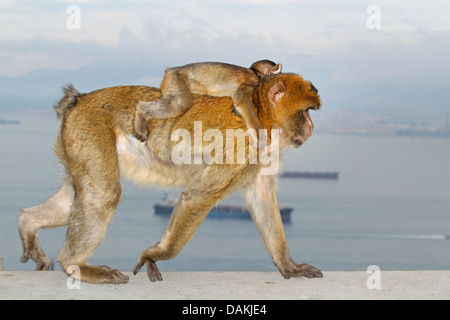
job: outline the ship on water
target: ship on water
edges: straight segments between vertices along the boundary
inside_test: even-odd
[[[20,120],[6,120],[2,118],[0,118],[0,125],[13,124],[20,124]]]
[[[251,215],[248,209],[238,206],[221,205],[217,205],[212,208],[207,217],[209,218],[224,219],[251,219]],[[160,215],[168,215],[172,214],[173,210],[177,204],[179,200],[175,200],[173,196],[168,197],[166,193],[161,202],[154,205],[155,214]],[[291,220],[291,213],[294,209],[289,207],[283,207],[285,208],[280,208],[280,212],[283,223],[289,223]]]
[[[307,179],[319,179],[334,180],[338,180],[339,176],[339,172],[301,172],[291,171],[287,171],[281,174],[281,178],[289,178],[302,179],[300,178]]]

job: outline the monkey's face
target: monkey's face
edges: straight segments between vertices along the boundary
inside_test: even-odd
[[[270,105],[270,109],[273,127],[281,129],[281,133],[288,142],[297,148],[303,144],[313,133],[314,126],[309,113],[310,110],[316,110],[320,108],[321,104],[317,89],[310,82],[295,74],[280,74],[272,76],[262,84],[263,91],[267,92],[267,98]]]

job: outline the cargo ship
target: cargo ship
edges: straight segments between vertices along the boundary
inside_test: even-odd
[[[20,124],[20,120],[6,120],[2,118],[0,118],[0,125],[13,124]]]
[[[281,178],[290,178],[301,179],[299,178],[308,179],[319,179],[334,180],[338,180],[339,176],[339,172],[301,172],[287,171],[282,174],[281,173]]]
[[[250,212],[246,208],[238,206],[221,205],[217,205],[212,208],[207,217],[209,218],[224,219],[251,219]],[[168,215],[172,214],[173,210],[178,202],[171,198],[165,196],[162,201],[154,205],[155,214],[160,215]],[[289,207],[280,208],[281,217],[283,222],[287,223],[291,221],[291,213],[294,209]]]

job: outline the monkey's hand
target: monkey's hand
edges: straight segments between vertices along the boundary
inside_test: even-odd
[[[147,122],[145,122],[142,120],[136,120],[134,124],[133,136],[141,142],[146,142],[148,138],[149,130],[148,132]]]
[[[163,280],[160,272],[156,265],[155,261],[152,260],[148,258],[143,258],[141,257],[138,263],[135,267],[132,274],[136,275],[142,266],[145,264],[147,268],[147,273],[149,278],[151,282],[161,281]]]
[[[139,141],[144,142],[148,139],[149,132],[148,127],[148,116],[145,115],[145,111],[141,110],[147,105],[147,103],[142,101],[137,104],[133,123],[133,134]]]

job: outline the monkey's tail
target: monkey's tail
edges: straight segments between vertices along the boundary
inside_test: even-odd
[[[64,95],[61,99],[54,107],[55,110],[57,114],[57,118],[60,120],[64,120],[66,116],[68,111],[76,105],[79,98],[85,95],[76,90],[72,84],[69,84],[64,87],[63,88]]]

